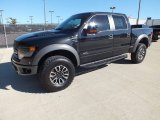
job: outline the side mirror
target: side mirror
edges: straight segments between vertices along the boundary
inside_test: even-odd
[[[92,28],[88,27],[88,28],[83,30],[83,35],[86,36],[88,35],[86,34],[96,34],[98,32],[97,29],[98,28]]]
[[[82,33],[83,36],[87,36],[88,34],[92,35],[93,34],[97,34],[98,32],[98,26],[93,22],[90,23],[85,25],[85,26]]]
[[[96,34],[97,33],[97,29],[95,28],[90,28],[92,29],[87,29],[87,34]]]

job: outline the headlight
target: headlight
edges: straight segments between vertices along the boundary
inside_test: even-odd
[[[36,47],[35,46],[32,46],[28,47],[19,47],[18,50],[18,58],[21,59],[25,57],[31,57],[36,50]]]

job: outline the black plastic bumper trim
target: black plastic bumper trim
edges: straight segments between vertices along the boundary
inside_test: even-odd
[[[11,59],[12,64],[16,72],[20,75],[33,75],[37,74],[37,72],[38,66],[28,66],[20,65],[16,63],[15,63],[13,59]],[[28,71],[28,72],[27,73],[27,71]]]

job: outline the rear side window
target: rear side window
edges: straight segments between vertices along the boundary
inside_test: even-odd
[[[110,27],[108,17],[107,15],[97,15],[92,18],[91,19],[89,23],[89,26],[91,27],[95,27],[99,30],[97,31],[100,31],[110,30]]]
[[[125,18],[122,16],[111,15],[113,16],[113,18],[115,26],[115,29],[118,29],[116,30],[121,29],[127,29],[127,26]]]

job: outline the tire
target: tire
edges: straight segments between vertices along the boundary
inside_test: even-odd
[[[153,35],[152,40],[153,42],[157,42],[158,40],[158,35]]]
[[[145,44],[141,43],[139,43],[135,52],[133,53],[131,53],[131,60],[132,62],[137,64],[143,62],[144,59],[146,55],[146,49],[147,49]]]
[[[39,76],[42,84],[45,89],[50,92],[56,92],[64,89],[68,87],[72,82],[74,78],[75,74],[75,68],[71,61],[67,58],[63,56],[53,56],[48,58],[47,58],[44,63],[42,67],[41,68]]]

